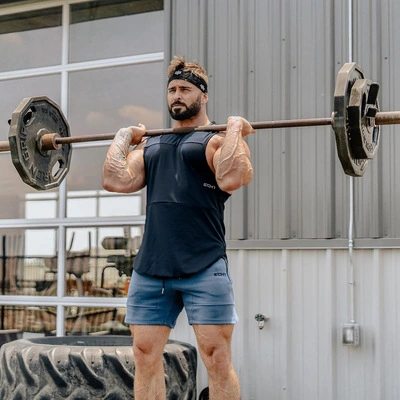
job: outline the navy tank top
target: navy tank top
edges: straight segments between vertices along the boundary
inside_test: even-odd
[[[162,278],[176,278],[188,276],[204,270],[226,254],[224,216],[224,204],[230,195],[219,188],[214,175],[207,163],[205,150],[208,142],[216,132],[193,132],[185,135],[173,134],[149,137],[144,149],[144,157],[147,191],[147,200],[145,229],[140,249],[134,261],[134,268],[137,273]]]

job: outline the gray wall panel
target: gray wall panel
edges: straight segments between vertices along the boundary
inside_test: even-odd
[[[382,38],[381,51],[381,67],[382,75],[378,78],[381,85],[381,94],[380,99],[382,109],[389,110],[400,110],[400,81],[398,72],[400,68],[400,5],[398,1],[393,0],[386,2],[377,2],[381,7],[380,13],[381,19],[381,34]],[[383,216],[382,227],[383,235],[389,237],[400,237],[400,211],[399,207],[400,201],[400,158],[398,155],[400,147],[400,126],[387,126],[382,128],[381,143],[378,156],[379,163],[377,167],[381,167],[380,178],[382,181],[382,190],[381,194],[383,205]],[[379,54],[378,49],[374,49],[375,54]]]
[[[366,78],[381,82],[381,60],[380,8],[377,8],[377,1],[353,1],[353,60],[357,62],[364,70]],[[362,179],[355,179],[355,200],[356,198],[355,218],[357,222],[356,229],[356,237],[382,237],[382,202],[380,201],[382,194],[381,188],[382,176],[382,171],[378,164],[373,160],[369,165],[367,171]],[[380,129],[384,131],[385,127]]]
[[[231,274],[234,283],[239,321],[235,328],[233,340],[233,361],[241,383],[243,399],[267,400],[398,400],[400,396],[399,372],[400,368],[400,341],[400,310],[398,306],[400,254],[399,249],[358,250],[353,253],[355,288],[354,295],[355,311],[354,316],[361,329],[361,341],[358,347],[344,346],[341,342],[341,324],[350,322],[352,300],[348,284],[350,273],[349,254],[347,250],[230,250],[228,254]],[[173,339],[195,342],[192,331],[187,328],[186,316],[181,316],[173,333]],[[270,317],[263,329],[259,329],[254,317],[258,312]],[[205,370],[200,366],[200,389],[207,384]]]
[[[382,2],[378,0],[365,1],[354,1],[354,11],[356,16],[354,20],[354,59],[362,66],[367,77],[380,83],[380,105],[382,110],[398,110],[400,105],[398,93],[400,81],[396,72],[400,67],[398,54],[400,49],[399,41],[400,33],[398,26],[400,14],[400,7],[397,1]],[[400,144],[397,138],[400,131],[399,126],[382,126],[381,131],[381,141],[377,157],[371,162],[363,179],[356,182],[356,220],[358,221],[357,232],[357,237],[400,237],[400,225],[398,204],[400,200],[399,195],[399,176],[398,172],[400,167],[396,154]]]
[[[349,0],[297,1],[228,0],[188,1],[171,0],[172,20],[171,53],[184,54],[205,64],[210,75],[209,115],[218,122],[224,122],[229,115],[239,114],[252,121],[318,117],[329,117],[333,109],[333,95],[337,73],[350,56],[361,65],[367,77],[381,83],[380,105],[383,110],[399,109],[400,103],[398,71],[400,66],[400,33],[399,28],[400,6],[393,0],[383,3],[377,0],[353,0],[352,32],[349,31]],[[226,223],[228,239],[280,239],[347,238],[349,228],[351,179],[344,174],[337,156],[334,134],[330,127],[261,130],[248,139],[255,171],[254,180],[248,187],[235,194],[227,205]],[[400,238],[400,190],[400,165],[396,153],[399,148],[398,127],[383,127],[378,155],[371,161],[363,178],[353,179],[354,189],[355,238]]]
[[[210,92],[209,117],[219,123],[226,123],[227,117],[231,115],[246,115],[246,90],[242,71],[245,71],[245,56],[246,33],[243,29],[242,20],[246,14],[240,12],[239,4],[228,0],[207,1],[208,13],[208,45],[207,52],[208,63],[207,67],[211,83]],[[243,188],[232,197],[227,205],[227,237],[242,239],[247,239],[246,213],[247,209],[247,188]]]
[[[281,113],[286,83],[282,71],[286,55],[286,43],[282,33],[284,26],[282,19],[282,5],[278,2],[269,2],[249,1],[249,14],[247,24],[249,28],[248,81],[249,116],[254,120],[261,120],[282,119]],[[259,130],[255,136],[249,139],[255,171],[254,181],[249,187],[249,196],[255,199],[254,209],[250,203],[249,227],[252,237],[272,238],[277,234],[283,238],[290,238],[290,201],[287,193],[289,181],[288,177],[287,148],[288,142],[287,133],[283,131]]]
[[[325,3],[314,4],[310,2],[297,7],[295,3],[267,2],[255,1],[254,6],[254,35],[249,41],[249,45],[252,49],[250,60],[253,79],[254,94],[249,93],[249,99],[256,109],[255,120],[300,118],[330,116],[332,99],[326,94],[332,91],[329,76],[332,71],[314,60],[321,54],[330,31],[326,29]],[[257,173],[257,181],[250,188],[257,192],[258,203],[256,205],[258,212],[253,212],[249,218],[249,226],[254,226],[256,238],[273,238],[332,237],[334,234],[330,216],[332,208],[332,155],[333,137],[330,128],[302,128],[288,130],[284,129],[257,133],[255,140],[253,157]],[[313,38],[317,36],[321,39],[315,44]],[[305,32],[301,36],[298,31]]]

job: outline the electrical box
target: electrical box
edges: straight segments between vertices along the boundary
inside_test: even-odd
[[[354,323],[345,323],[347,324],[342,324],[342,345],[351,346],[358,346],[360,342],[360,327],[358,324]]]

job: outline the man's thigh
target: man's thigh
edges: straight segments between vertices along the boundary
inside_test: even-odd
[[[173,328],[177,318],[183,307],[182,299],[178,293],[170,288],[169,281],[140,275],[133,271],[127,299],[127,310],[125,322],[131,325],[152,325],[156,326],[161,325]]]
[[[226,259],[222,258],[204,271],[189,278],[180,280],[177,287],[181,290],[184,304],[188,318],[190,324],[214,325],[235,324],[238,320],[235,307],[233,288],[233,284],[230,276]]]

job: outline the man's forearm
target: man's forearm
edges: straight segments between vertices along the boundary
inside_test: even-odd
[[[119,130],[109,148],[103,167],[103,187],[107,190],[114,192],[127,193],[131,193],[139,190],[143,188],[145,184],[145,179],[143,153],[143,148],[145,143],[142,138],[145,131],[144,127],[139,129],[125,128]],[[129,151],[130,146],[139,143],[134,150]]]
[[[235,120],[228,122],[227,130],[225,136],[224,141],[220,149],[219,156],[216,165],[215,164],[217,182],[223,187],[227,187],[230,191],[246,184],[251,181],[253,171],[249,156],[250,156],[247,146],[244,141],[242,135],[243,126],[240,120]]]
[[[103,174],[110,175],[120,178],[130,170],[127,167],[127,157],[129,152],[129,148],[131,143],[132,134],[128,128],[124,128],[119,130],[115,136],[111,145],[108,151],[104,165]]]

